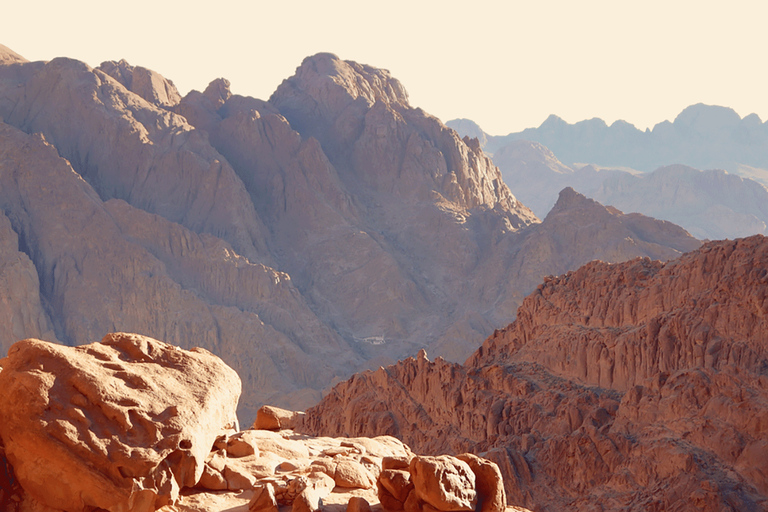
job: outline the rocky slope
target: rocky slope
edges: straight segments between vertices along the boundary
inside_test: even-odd
[[[425,353],[380,370],[361,373],[335,387],[318,406],[308,410],[303,429],[307,432],[340,435],[373,435],[381,432],[399,437],[417,450],[480,453],[500,465],[510,503],[538,510],[764,510],[768,503],[768,343],[765,324],[768,317],[768,238],[757,236],[736,241],[713,242],[667,264],[641,259],[619,264],[591,263],[574,272],[545,280],[523,303],[513,324],[491,336],[464,365],[428,360]]]
[[[768,189],[755,181],[719,170],[702,171],[681,165],[663,167],[647,173],[596,167],[591,165],[573,168],[562,164],[551,151],[539,143],[524,141],[513,141],[500,149],[492,156],[502,173],[505,183],[516,192],[517,197],[532,209],[538,216],[543,217],[552,207],[560,190],[570,187],[604,204],[614,206],[622,211],[635,212],[676,223],[700,239],[738,238],[755,234],[768,234]]]
[[[623,166],[647,172],[662,166],[681,164],[703,169],[720,168],[755,179],[768,186],[768,156],[764,149],[768,143],[768,122],[763,122],[755,113],[742,118],[731,108],[698,104],[685,108],[673,122],[665,121],[644,132],[624,121],[619,120],[609,126],[602,120],[597,118],[570,124],[553,114],[537,128],[531,128],[504,136],[490,136],[486,134],[484,148],[492,154],[514,140],[534,141],[545,145],[569,165],[578,163],[602,166]],[[463,134],[483,132],[476,124],[468,120],[454,120],[447,123]]]
[[[241,389],[238,375],[217,357],[199,348],[186,351],[151,338],[127,333],[111,333],[98,342],[74,348],[34,339],[19,341],[0,362],[0,467],[0,506],[4,512],[86,512],[96,510],[111,512],[213,512],[226,510],[316,512],[323,510],[375,511],[454,512],[506,512],[507,506],[500,471],[494,463],[470,454],[451,456],[420,456],[392,437],[332,439],[296,435],[288,425],[300,421],[300,414],[265,406],[259,410],[254,428],[239,431],[235,411]]]
[[[515,198],[481,148],[409,103],[404,87],[387,72],[325,54],[310,57],[265,101],[231,94],[227,80],[216,79],[204,90],[179,98],[172,82],[152,71],[119,60],[93,68],[69,58],[32,63],[0,47],[0,180],[2,279],[9,285],[0,292],[0,317],[7,319],[0,338],[5,348],[13,339],[36,336],[76,346],[115,330],[141,332],[183,347],[201,346],[221,356],[242,375],[245,391],[240,413],[251,419],[262,402],[300,409],[319,400],[320,390],[360,369],[386,364],[423,348],[462,361],[494,328],[510,322],[522,298],[547,274],[561,273],[596,258],[617,261],[639,256],[669,259],[699,244],[692,236],[666,223],[621,214],[573,194],[543,223]]]

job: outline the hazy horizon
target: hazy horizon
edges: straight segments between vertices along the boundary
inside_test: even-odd
[[[456,118],[472,119],[490,134],[501,135],[540,125],[551,113],[571,123],[598,117],[610,125],[620,118],[642,130],[676,117],[685,107],[698,103],[731,107],[742,117],[754,113],[768,119],[767,77],[760,65],[766,51],[762,39],[768,4],[755,1],[734,2],[726,9],[718,4],[687,1],[672,3],[662,2],[558,1],[532,5],[515,2],[478,1],[469,9],[459,3],[391,1],[382,9],[339,0],[322,4],[297,0],[289,6],[254,2],[231,2],[217,11],[193,2],[170,1],[157,4],[142,0],[130,4],[104,4],[89,0],[65,4],[46,0],[32,4],[17,2],[3,8],[7,19],[25,20],[5,27],[1,43],[30,60],[48,60],[62,55],[96,66],[106,60],[121,60],[152,69],[173,81],[182,93],[203,89],[213,78],[229,78],[234,93],[267,99],[283,79],[290,77],[305,57],[327,50],[342,58],[389,70],[406,87],[412,104],[446,121]]]

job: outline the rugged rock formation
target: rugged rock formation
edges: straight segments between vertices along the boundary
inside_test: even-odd
[[[180,488],[194,486],[203,474],[204,462],[220,430],[237,426],[235,411],[240,392],[240,380],[235,372],[210,353],[200,350],[188,352],[147,337],[119,333],[106,336],[101,342],[74,348],[36,340],[23,340],[12,347],[0,373],[0,386],[4,391],[0,400],[0,433],[8,460],[23,490],[40,503],[57,510],[76,511],[98,508],[109,510],[153,511],[177,499]]]
[[[302,429],[310,434],[371,435],[386,433],[402,439],[418,451],[456,453],[473,452],[495,461],[503,472],[508,502],[538,510],[594,510],[598,502],[603,510],[763,510],[768,504],[768,470],[765,438],[768,433],[768,343],[765,322],[768,317],[768,238],[757,236],[737,241],[714,242],[666,264],[643,259],[612,265],[596,262],[559,277],[549,278],[522,303],[516,322],[493,336],[463,365],[428,360],[425,353],[392,366],[359,374],[335,387],[318,406],[308,410]]]
[[[667,264],[642,258],[615,265],[593,262],[573,272],[549,279],[524,301],[514,324],[490,337],[468,362],[472,367],[509,361],[535,361],[556,374],[590,384],[623,391],[660,373],[696,367],[722,369],[729,365],[758,374],[768,371],[768,346],[765,341],[768,330],[768,238],[759,235],[745,239],[710,243]]]
[[[559,192],[565,187],[570,187],[604,204],[613,206],[625,212],[636,212],[678,224],[700,239],[738,238],[755,234],[768,234],[768,189],[755,181],[719,170],[700,171],[686,166],[676,165],[660,168],[650,173],[640,173],[623,170],[586,166],[571,168],[561,163],[550,150],[540,144],[526,141],[513,141],[496,152],[492,158],[501,170],[505,182],[532,211],[541,217],[545,216],[555,203]]]

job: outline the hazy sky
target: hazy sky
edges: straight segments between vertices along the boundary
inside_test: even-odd
[[[229,78],[235,93],[267,99],[282,80],[290,76],[305,56],[328,50],[343,58],[387,69],[407,88],[412,103],[445,121],[458,117],[471,118],[492,134],[503,134],[538,125],[553,112],[571,123],[598,116],[610,123],[621,118],[643,129],[675,116],[688,105],[701,102],[732,107],[742,116],[755,112],[765,121],[768,117],[768,1],[673,1],[570,0],[546,1],[420,1],[357,2],[336,0],[195,2],[174,0],[88,1],[37,0],[33,2],[12,1],[0,8],[3,20],[0,42],[31,60],[45,60],[64,55],[95,66],[105,60],[126,59],[130,64],[146,66],[173,80],[183,95],[191,89],[202,90],[215,77]]]

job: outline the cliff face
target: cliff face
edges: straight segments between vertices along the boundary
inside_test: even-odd
[[[516,322],[496,333],[463,365],[428,360],[425,354],[373,372],[364,372],[335,387],[318,406],[308,410],[304,430],[316,434],[351,435],[385,433],[399,437],[417,450],[482,453],[500,465],[510,503],[538,510],[592,510],[598,501],[605,510],[762,510],[768,503],[768,484],[766,466],[768,422],[768,343],[766,339],[768,238],[757,236],[746,239],[711,243],[666,264],[643,259],[613,265],[595,262],[559,277],[549,278],[522,303]]]
[[[0,219],[3,278],[9,285],[0,292],[0,317],[9,319],[0,338],[4,344],[32,335],[76,346],[115,330],[143,333],[185,347],[202,346],[226,359],[243,377],[245,401],[240,410],[248,419],[263,402],[301,409],[319,399],[320,390],[360,369],[386,364],[425,347],[452,360],[463,360],[494,328],[510,322],[522,298],[544,275],[561,273],[597,257],[613,262],[638,256],[670,258],[699,244],[687,233],[651,219],[636,220],[571,193],[556,214],[542,222],[514,198],[496,168],[472,139],[462,139],[435,118],[409,105],[403,86],[385,71],[321,54],[306,59],[268,101],[234,95],[223,78],[180,99],[171,81],[150,70],[121,61],[104,63],[96,69],[68,58],[30,62],[0,48],[0,200],[7,223]]]

